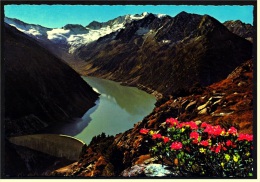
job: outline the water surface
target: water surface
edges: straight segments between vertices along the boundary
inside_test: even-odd
[[[133,87],[123,86],[116,82],[108,80],[101,79],[93,77],[82,77],[96,92],[100,93],[99,99],[96,101],[96,105],[92,108],[86,112],[82,118],[75,119],[76,121],[55,128],[55,133],[59,133],[73,136],[83,141],[88,144],[91,141],[92,137],[102,133],[103,132],[109,135],[115,135],[119,133],[123,132],[133,127],[135,123],[142,120],[145,116],[152,112],[154,105],[156,101],[155,97],[143,91]]]

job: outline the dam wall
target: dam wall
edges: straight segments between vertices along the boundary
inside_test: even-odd
[[[27,147],[34,150],[51,155],[57,157],[63,157],[73,161],[77,161],[82,150],[82,148],[85,144],[85,143],[77,139],[70,136],[65,135],[51,134],[37,134],[33,135],[27,135],[12,137],[9,138],[9,141],[14,144],[21,146]]]

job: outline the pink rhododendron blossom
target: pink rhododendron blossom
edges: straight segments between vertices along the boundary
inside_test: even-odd
[[[169,137],[163,137],[163,139],[164,143],[168,143],[170,139]]]
[[[218,145],[215,150],[215,153],[219,153],[221,150],[221,145]]]
[[[194,131],[190,133],[190,139],[193,139],[198,140],[199,134],[200,133]]]
[[[236,128],[232,126],[232,127],[229,128],[228,133],[231,134],[236,135],[237,133],[237,129]]]
[[[189,123],[188,121],[188,126],[189,124],[190,128],[195,130],[199,128],[198,127],[196,123],[194,121],[190,121]]]
[[[208,124],[205,122],[204,121],[201,125],[201,128],[206,128]]]
[[[172,127],[178,125],[178,120],[174,118],[169,118],[167,119],[166,120],[166,124],[169,124],[171,128]]]
[[[219,126],[221,125],[218,125],[214,127],[213,131],[213,135],[219,136],[220,135],[224,132],[225,132],[225,129],[223,129]]]
[[[186,125],[185,124],[184,122],[180,123],[175,127],[178,128],[182,128]]]
[[[220,135],[224,135],[225,133],[225,129],[221,128],[219,125],[215,126],[207,125],[204,131],[205,132],[206,132],[210,135],[219,136]]]
[[[191,122],[183,122],[178,124],[177,128],[190,127],[190,129],[197,130],[195,129],[199,129],[198,128],[197,124],[193,121],[189,121]]]
[[[226,146],[232,146],[233,144],[231,140],[227,140],[226,142]]]
[[[238,139],[238,141],[245,140],[249,141],[253,141],[253,135],[245,134],[239,134]]]
[[[171,145],[171,149],[174,150],[178,150],[182,149],[182,143],[180,142],[173,142]]]
[[[209,144],[208,140],[202,140],[199,144],[203,146],[207,147]]]
[[[152,139],[158,139],[162,138],[161,134],[156,134],[156,133],[152,135]]]
[[[148,134],[149,130],[149,129],[142,128],[141,130],[140,128],[140,133],[143,134]]]

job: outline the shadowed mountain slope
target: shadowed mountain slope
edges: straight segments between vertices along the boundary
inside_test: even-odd
[[[16,135],[34,133],[34,132],[43,128],[52,123],[61,121],[64,122],[70,120],[75,117],[81,117],[94,103],[98,96],[86,82],[73,70],[65,63],[40,46],[31,38],[12,27],[6,24],[5,23],[4,36],[4,89],[5,101],[4,105],[5,109],[5,123],[6,135]]]

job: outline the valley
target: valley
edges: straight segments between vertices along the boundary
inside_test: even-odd
[[[49,28],[38,25],[26,23],[17,19],[5,17],[4,40],[5,111],[4,120],[7,153],[5,159],[11,163],[7,165],[8,176],[21,175],[26,176],[79,177],[147,177],[155,175],[147,172],[151,165],[159,165],[174,166],[175,164],[166,160],[161,160],[150,153],[154,142],[141,133],[142,129],[166,133],[165,122],[168,118],[174,118],[183,123],[193,121],[199,126],[204,122],[211,125],[219,125],[228,133],[229,128],[233,126],[238,129],[238,134],[255,134],[253,113],[256,105],[253,91],[255,87],[255,80],[254,35],[256,31],[252,25],[233,20],[222,23],[210,15],[203,15],[188,13],[183,11],[172,17],[168,15],[148,13],[123,15],[105,22],[93,21],[85,26],[78,24],[68,24],[58,28]],[[51,155],[43,150],[39,151],[9,142],[8,137],[28,137],[35,134],[60,134],[72,136],[83,141],[85,145],[81,148],[77,147],[78,160],[70,160]],[[181,170],[162,175],[167,177],[204,176],[201,172],[187,171],[181,174]],[[13,169],[11,165],[13,158],[17,159],[19,165],[17,169]],[[33,170],[38,164],[46,167]],[[48,146],[53,137],[50,137],[46,142]],[[72,154],[72,150],[69,146],[67,153]],[[37,163],[28,155],[35,156]]]

